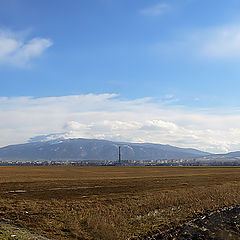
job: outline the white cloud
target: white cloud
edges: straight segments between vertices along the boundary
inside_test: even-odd
[[[160,3],[151,7],[140,10],[140,13],[147,16],[158,16],[163,14],[169,7],[169,5],[165,3]]]
[[[25,40],[20,37],[20,34],[11,32],[10,30],[0,30],[0,64],[3,65],[10,65],[16,67],[28,67],[33,59],[42,55],[42,54],[46,49],[52,45],[52,41],[50,39],[42,38],[34,38],[29,40]]]
[[[192,147],[211,152],[220,152],[240,150],[240,116],[239,112],[226,115],[219,113],[194,111],[167,104],[164,102],[153,103],[151,99],[146,98],[131,100],[121,100],[114,94],[90,94],[86,95],[81,95],[43,98],[23,97],[10,98],[4,97],[0,98],[0,146],[11,144],[26,142],[31,138],[34,140],[53,139],[57,137],[72,138],[80,137],[87,138],[99,138],[120,141],[143,142],[150,142],[175,145],[181,147]]]

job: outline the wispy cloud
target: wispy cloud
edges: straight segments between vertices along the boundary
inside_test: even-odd
[[[153,6],[140,10],[140,13],[147,16],[158,16],[163,14],[169,7],[169,5],[165,3],[160,3],[158,4]]]
[[[23,39],[17,35],[19,33],[15,33],[9,30],[3,29],[5,30],[0,30],[0,64],[3,65],[10,65],[16,67],[28,67],[33,59],[42,55],[42,54],[46,49],[52,45],[52,41],[50,39],[42,38],[38,37],[27,40]]]
[[[41,135],[48,135],[39,137],[38,140],[60,137],[73,138],[79,137],[88,138],[97,138],[121,141],[144,142],[150,142],[166,144],[170,144],[182,147],[192,147],[211,152],[220,152],[240,150],[240,115],[238,111],[233,114],[223,115],[220,113],[192,111],[162,102],[154,102],[148,98],[143,98],[131,100],[121,100],[116,94],[89,94],[87,95],[66,96],[60,97],[38,98],[30,97],[0,98],[0,131],[1,137],[0,142],[0,146],[10,144],[26,142],[29,139]]]
[[[182,34],[178,34],[176,37],[168,42],[159,42],[152,47],[150,51],[160,54],[169,55],[175,57],[179,56],[201,58],[212,60],[224,60],[235,59],[240,58],[240,24],[238,25],[228,25],[209,28],[191,31],[183,31]]]
[[[214,58],[231,58],[240,57],[240,25],[238,26],[226,26],[214,29],[208,30],[207,30],[202,38],[202,43],[201,50],[203,55]]]

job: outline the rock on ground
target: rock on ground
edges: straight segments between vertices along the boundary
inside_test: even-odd
[[[174,229],[169,230],[163,233],[159,233],[153,236],[147,237],[144,239],[153,240],[212,240],[240,240],[240,204],[227,208],[227,207],[221,210],[215,212],[196,220],[192,221]]]

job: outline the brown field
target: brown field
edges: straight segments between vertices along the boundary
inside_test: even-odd
[[[0,167],[0,217],[9,219],[28,228],[45,234],[56,239],[99,239],[110,240],[127,239],[133,236],[141,236],[152,231],[161,231],[173,227],[222,207],[240,203],[240,168],[236,167],[64,167]],[[14,192],[21,189],[22,192]]]

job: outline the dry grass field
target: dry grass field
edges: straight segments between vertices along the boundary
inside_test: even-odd
[[[0,217],[9,219],[28,228],[56,239],[98,239],[111,240],[126,239],[136,236],[140,237],[152,231],[161,231],[178,225],[225,206],[229,206],[240,202],[240,168],[236,167],[66,167],[61,166],[57,167],[0,167]]]

